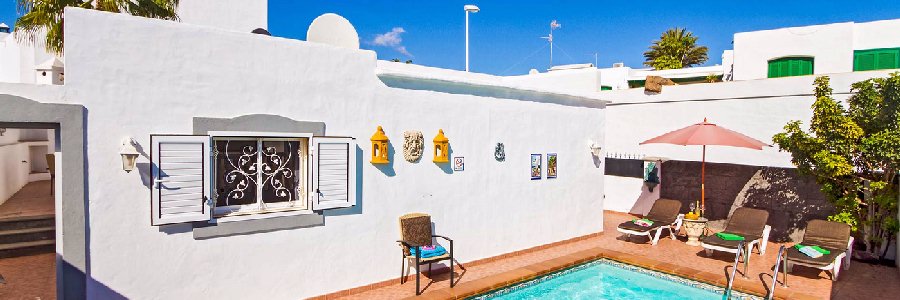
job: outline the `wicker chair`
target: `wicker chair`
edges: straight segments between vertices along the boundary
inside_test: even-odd
[[[430,216],[422,213],[412,213],[400,216],[400,224],[401,240],[397,241],[401,247],[402,253],[401,284],[405,282],[407,267],[407,261],[415,265],[416,273],[416,294],[421,295],[420,284],[420,266],[426,264],[430,267],[428,274],[430,278],[431,272],[432,264],[440,261],[449,260],[450,270],[450,282],[451,288],[455,286],[454,276],[453,241],[449,238],[439,235],[433,235]],[[421,251],[416,251],[415,255],[411,255],[410,248],[415,247],[419,247],[433,244],[433,238],[441,238],[449,242],[448,252],[442,255],[433,257],[425,258],[421,258]]]

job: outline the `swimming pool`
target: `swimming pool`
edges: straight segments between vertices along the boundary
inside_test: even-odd
[[[699,282],[606,259],[600,259],[521,283],[469,298],[475,300],[500,299],[504,300],[521,299],[686,299],[708,299],[722,300],[723,288]],[[761,299],[761,298],[742,293],[734,292],[731,299]]]

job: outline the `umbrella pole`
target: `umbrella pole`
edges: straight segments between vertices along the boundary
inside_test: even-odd
[[[701,176],[701,197],[700,214],[701,216],[705,216],[705,161],[706,145],[702,145],[702,151]]]

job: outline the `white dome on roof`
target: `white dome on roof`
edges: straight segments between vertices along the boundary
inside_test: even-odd
[[[307,41],[354,49],[359,49],[359,37],[357,32],[351,23],[345,18],[339,15],[332,13],[327,13],[318,17],[312,21],[307,32]]]

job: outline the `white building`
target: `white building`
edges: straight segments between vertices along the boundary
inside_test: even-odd
[[[703,83],[710,79],[733,81],[808,75],[819,75],[900,68],[900,35],[892,33],[900,31],[900,19],[860,23],[850,22],[735,33],[734,38],[734,50],[724,50],[721,56],[722,63],[712,66],[665,70],[654,70],[647,68],[632,68],[619,63],[610,68],[596,68],[589,64],[553,67],[547,72],[511,77],[543,86],[556,86],[578,90],[602,91],[642,87],[647,76],[659,76],[671,79],[679,84]]]
[[[66,299],[298,299],[398,278],[398,216],[412,212],[431,213],[437,232],[455,239],[457,261],[464,263],[602,231],[603,168],[588,146],[604,144],[605,102],[592,95],[518,86],[495,76],[377,61],[375,52],[253,34],[249,32],[76,9],[66,9],[65,85],[51,86],[0,82],[0,123],[13,127],[24,124],[47,124],[57,127],[57,186],[59,294]],[[257,142],[298,148],[303,159],[328,154],[343,161],[336,169],[308,160],[288,167],[300,178],[293,201],[266,201],[267,213],[254,212],[261,198],[211,207],[202,197],[224,201],[228,189],[223,167],[208,168],[209,160],[189,150],[190,145]],[[450,157],[465,157],[465,169],[457,172],[447,163],[432,163],[430,139],[441,129],[449,139]],[[559,154],[559,178],[531,180],[530,154]],[[409,163],[400,154],[405,130],[419,130],[426,136],[425,155],[419,162]],[[380,125],[391,140],[391,164],[372,165],[369,138]],[[126,138],[134,138],[139,155],[134,172],[124,172],[121,152]],[[317,197],[316,188],[327,172],[334,171],[331,178],[347,176]],[[505,161],[494,159],[496,144],[505,143]],[[215,174],[208,183],[191,171]],[[232,152],[217,147],[219,163]],[[356,138],[328,141],[322,135]],[[572,121],[585,126],[573,129]]]
[[[699,122],[703,117],[765,141],[790,119],[809,119],[813,76],[665,87],[662,94],[646,94],[640,89],[626,89],[629,80],[649,74],[695,77],[726,73],[718,67],[653,72],[622,67],[598,70],[592,66],[562,68],[539,74],[505,77],[378,61],[374,52],[346,46],[347,36],[358,38],[349,23],[335,23],[338,45],[250,34],[253,29],[266,27],[266,5],[229,1],[240,8],[199,12],[204,3],[184,0],[181,23],[71,8],[66,10],[65,76],[62,85],[39,85],[26,80],[45,59],[17,59],[19,81],[0,83],[0,124],[13,128],[49,126],[48,146],[56,154],[57,290],[62,299],[294,299],[315,296],[395,279],[399,255],[397,218],[407,212],[431,213],[436,232],[455,239],[457,261],[464,263],[602,232],[603,209],[643,213],[659,195],[644,189],[642,179],[605,176],[603,156],[611,152],[644,154],[680,160],[697,160],[699,150],[674,147],[636,145],[677,125]],[[287,163],[276,168],[289,184],[287,198],[271,196],[282,190],[276,184],[236,196],[230,171],[273,182],[277,175],[259,175],[230,163],[242,156],[257,166],[265,164],[260,147]],[[789,155],[775,150],[717,149],[709,153],[708,161],[768,166],[789,166]],[[557,153],[559,177],[531,180],[531,154]],[[450,157],[464,158],[464,169],[432,161],[430,140],[441,129],[449,139]],[[401,154],[404,130],[420,130],[427,140],[421,160],[408,163]],[[372,149],[368,139],[381,125],[390,139],[389,164],[371,164]],[[845,98],[850,82],[887,74],[887,71],[837,73],[832,79],[838,96]],[[127,172],[123,161],[132,138],[137,158],[134,171]],[[505,159],[495,159],[496,146],[505,145]],[[599,157],[592,154],[592,145],[602,150]],[[600,92],[606,85],[618,90]],[[735,66],[741,63],[735,49]]]
[[[830,74],[883,69],[900,69],[900,35],[894,34],[900,30],[900,19],[860,23],[850,22],[738,33],[734,37],[734,80],[747,80],[788,76]]]

